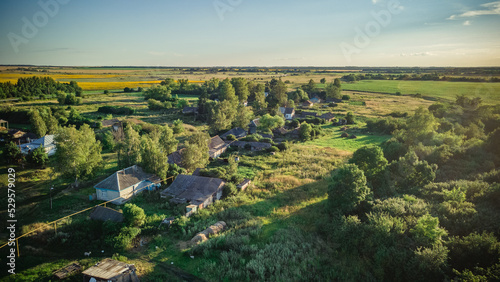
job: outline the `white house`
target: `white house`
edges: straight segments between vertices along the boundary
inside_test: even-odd
[[[135,195],[145,190],[155,190],[161,186],[159,177],[153,174],[145,173],[140,166],[135,165],[116,172],[99,183],[94,186],[96,190],[97,198],[98,200],[109,201],[118,198],[117,200],[113,201],[114,204],[122,204]]]
[[[27,155],[39,147],[42,146],[44,147],[46,153],[50,156],[54,155],[56,150],[56,146],[54,142],[54,135],[47,135],[43,137],[32,141],[31,142],[19,145],[20,149],[23,154]]]
[[[295,114],[295,112],[294,108],[280,107],[279,109],[280,111],[284,116],[286,120],[290,120],[294,118]]]

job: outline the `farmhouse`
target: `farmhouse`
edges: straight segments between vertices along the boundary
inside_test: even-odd
[[[260,119],[255,119],[251,121],[248,127],[249,127],[248,133],[251,134],[255,134],[257,131],[257,129],[260,124]]]
[[[225,152],[227,150],[228,146],[228,144],[226,144],[218,135],[213,137],[212,137],[209,144],[209,156],[211,159],[215,159]]]
[[[160,186],[161,179],[155,175],[144,172],[141,167],[135,165],[116,172],[110,176],[94,186],[96,190],[97,198],[99,200],[109,201],[118,198],[120,198],[112,202],[115,204],[121,204],[123,203],[135,195],[145,190],[154,190]]]
[[[136,269],[134,265],[129,264],[119,261],[114,260],[107,258],[88,269],[83,272],[83,282],[98,281],[106,281],[129,282],[136,282],[140,281],[136,273]]]
[[[168,156],[168,161],[166,161],[170,164],[175,164],[179,166],[182,166],[182,154],[185,149],[184,148],[180,150],[178,150],[174,152],[169,155]]]
[[[295,115],[295,109],[293,108],[280,107],[279,109],[280,111],[284,116],[286,120],[292,120]]]
[[[115,222],[122,222],[123,220],[123,214],[120,212],[116,210],[106,207],[100,206],[96,206],[96,207],[92,212],[89,217],[93,220],[107,221],[108,220]]]
[[[324,113],[326,114],[322,114],[320,117],[325,120],[328,121],[332,121],[335,117],[336,116],[332,113]]]
[[[217,200],[221,199],[223,187],[225,183],[222,179],[180,174],[177,176],[173,183],[167,188],[161,192],[161,197],[164,198],[172,197],[171,202],[179,204],[182,203],[186,203],[190,204],[187,208],[187,213],[197,211],[195,210],[205,208]]]
[[[306,101],[302,103],[302,107],[308,108],[313,106],[314,103],[310,101]]]
[[[220,136],[222,139],[227,140],[227,137],[230,135],[234,135],[237,139],[242,138],[246,136],[246,132],[244,129],[237,127],[235,128],[234,128],[225,133]]]
[[[32,141],[30,143],[26,143],[19,146],[22,153],[26,155],[27,155],[34,150],[40,147],[41,146],[43,146],[46,153],[50,156],[54,155],[56,150],[56,146],[54,142],[54,135],[47,135],[43,137]]]
[[[182,113],[186,115],[193,114],[198,114],[198,107],[184,107],[182,111]]]

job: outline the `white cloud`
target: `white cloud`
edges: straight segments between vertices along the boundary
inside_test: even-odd
[[[463,25],[466,26],[470,26],[471,24],[472,23],[468,20],[464,22]]]
[[[452,20],[457,18],[458,17],[471,17],[487,15],[500,15],[500,1],[496,1],[488,3],[480,5],[485,9],[468,11],[458,15],[451,15],[448,19],[448,20]]]

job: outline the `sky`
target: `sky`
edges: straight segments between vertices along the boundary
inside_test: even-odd
[[[121,0],[39,0],[35,1],[1,0],[0,5],[0,65],[110,66],[177,66],[194,67],[217,66],[433,66],[471,67],[476,66],[500,66],[500,1],[462,0],[308,0],[151,0],[143,1]]]

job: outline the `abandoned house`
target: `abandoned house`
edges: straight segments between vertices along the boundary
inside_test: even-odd
[[[246,136],[247,135],[245,130],[241,128],[237,127],[235,128],[234,128],[219,136],[223,139],[226,140],[228,139],[226,138],[230,135],[234,135],[236,139],[242,138]]]
[[[83,282],[90,282],[94,281],[99,282],[103,281],[124,282],[136,282],[140,281],[136,273],[136,269],[134,265],[123,262],[110,259],[106,258],[100,262],[84,271],[83,273]]]
[[[217,158],[227,150],[228,146],[218,135],[216,136],[215,136],[210,139],[209,148],[209,155],[210,159],[215,159]]]
[[[108,201],[113,200],[113,204],[121,204],[125,202],[135,195],[145,190],[156,190],[160,185],[161,180],[156,175],[144,172],[141,167],[135,165],[116,172],[94,186],[95,187],[98,200]]]

